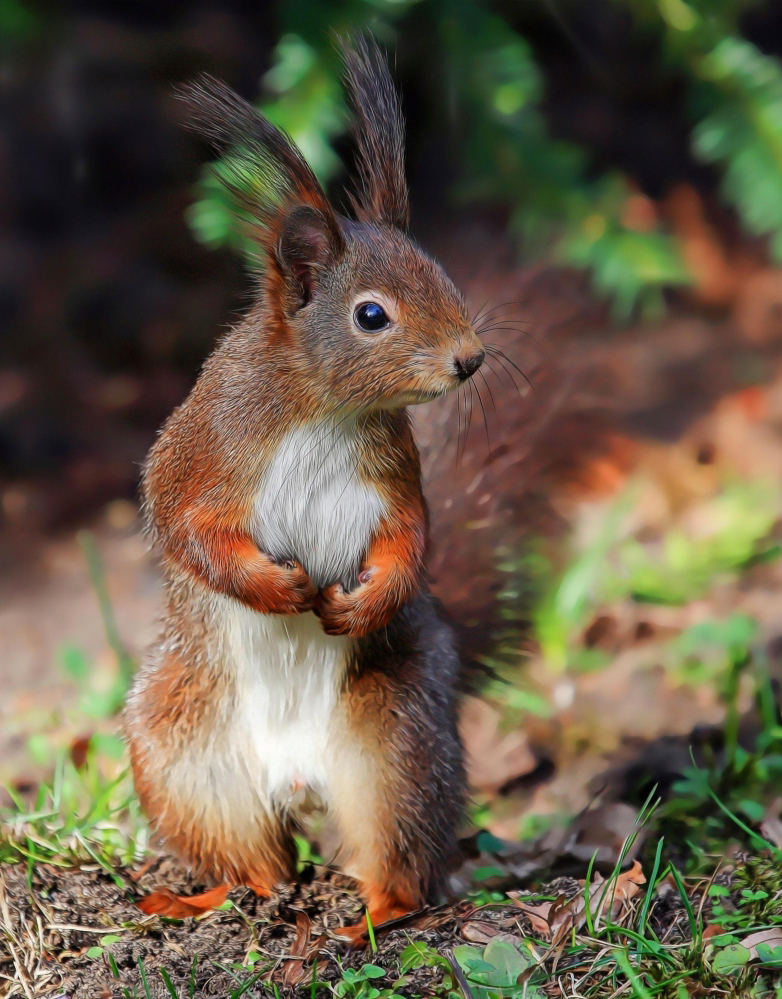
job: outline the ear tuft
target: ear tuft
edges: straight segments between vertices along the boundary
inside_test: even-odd
[[[215,165],[216,175],[237,201],[241,209],[238,220],[248,226],[264,254],[272,259],[287,221],[299,208],[305,206],[320,219],[333,240],[341,240],[337,220],[325,194],[313,172],[301,153],[287,135],[275,126],[254,107],[221,82],[203,74],[197,80],[178,89],[175,94],[185,107],[184,124],[211,143],[223,155]]]
[[[356,115],[355,137],[361,190],[352,200],[359,221],[385,223],[405,230],[409,223],[409,201],[404,169],[404,122],[399,101],[386,61],[374,39],[365,35],[358,35],[352,42],[340,40],[345,68],[344,80]]]

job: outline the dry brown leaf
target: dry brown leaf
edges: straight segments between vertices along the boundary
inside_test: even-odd
[[[782,820],[778,817],[769,817],[760,823],[760,831],[762,836],[778,849],[782,849]]]
[[[500,933],[500,928],[497,924],[484,921],[474,920],[465,923],[461,931],[463,937],[467,940],[473,943],[485,944]]]
[[[782,946],[782,928],[774,928],[766,930],[757,932],[749,935],[740,941],[740,944],[750,952],[750,959],[757,959],[759,955],[757,949],[758,945],[767,944],[771,949]]]
[[[546,938],[551,938],[550,914],[553,907],[562,901],[562,896],[554,902],[546,902],[535,904],[526,903],[519,896],[521,892],[508,892],[508,896],[513,899],[514,903],[528,916],[534,932]]]
[[[583,890],[565,903],[562,896],[555,901],[531,905],[522,901],[515,892],[507,893],[528,917],[535,932],[551,940],[553,947],[563,941],[573,928],[579,929],[586,923],[586,899]],[[614,878],[605,880],[599,873],[595,873],[589,888],[589,909],[596,924],[605,917],[606,909],[610,905],[610,917],[613,922],[618,921],[627,903],[640,891],[640,886],[646,882],[640,863],[636,859],[630,869]],[[585,886],[585,882],[581,880],[580,885]]]
[[[484,701],[475,697],[466,697],[460,710],[459,729],[464,744],[469,784],[475,790],[494,792],[512,779],[531,772],[535,768],[537,761],[530,749],[526,733],[518,729],[505,734],[500,733],[501,713]]]
[[[149,916],[154,914],[177,918],[196,917],[222,904],[226,899],[230,886],[222,885],[195,896],[186,896],[178,895],[166,888],[159,889],[138,900],[137,905],[139,909]]]
[[[587,863],[594,855],[597,863],[608,865],[616,863],[629,837],[637,830],[638,810],[622,802],[612,802],[607,804],[588,809],[578,819],[571,831],[572,835],[568,842],[567,852]],[[631,851],[636,853],[642,844],[642,839],[637,835]],[[632,856],[625,856],[629,860]]]
[[[702,940],[704,943],[709,941],[713,937],[721,934],[725,932],[722,926],[716,923],[709,923],[704,929],[702,936]]]
[[[310,966],[312,961],[318,954],[325,941],[325,936],[321,936],[314,941],[310,942],[311,924],[311,918],[303,911],[298,911],[296,917],[296,934],[291,945],[290,956],[295,959],[287,961],[282,976],[283,982],[290,987],[296,987],[311,977]]]

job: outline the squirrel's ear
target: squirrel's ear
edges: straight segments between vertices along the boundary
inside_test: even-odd
[[[344,249],[344,241],[332,215],[324,216],[318,209],[303,205],[293,209],[285,219],[276,250],[276,262],[284,277],[293,288],[296,300],[295,309],[308,303],[314,292],[319,273],[339,259]]]
[[[385,223],[405,230],[409,223],[409,201],[404,169],[404,122],[398,97],[385,60],[375,41],[364,35],[360,35],[351,42],[340,40],[345,66],[345,82],[356,117],[354,132],[361,189],[352,200],[359,221]]]

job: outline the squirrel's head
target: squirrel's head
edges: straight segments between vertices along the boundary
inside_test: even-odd
[[[263,264],[263,297],[275,335],[286,338],[294,353],[316,376],[320,394],[338,407],[389,408],[428,401],[456,387],[479,369],[485,355],[461,296],[439,265],[423,252],[407,234],[409,211],[404,168],[404,122],[388,68],[375,43],[362,36],[343,48],[346,83],[356,115],[355,139],[360,182],[353,198],[354,220],[337,215],[305,160],[292,141],[249,104],[218,81],[205,77],[179,92],[189,107],[188,124],[224,152],[216,172],[241,207],[241,219],[258,247]]]

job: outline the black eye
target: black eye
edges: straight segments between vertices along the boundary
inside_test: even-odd
[[[375,302],[366,302],[357,306],[354,312],[354,320],[359,329],[368,333],[377,333],[387,328],[390,324],[390,320],[383,308]]]

